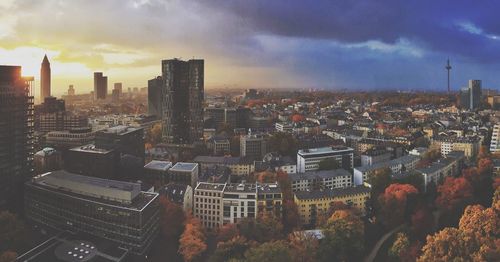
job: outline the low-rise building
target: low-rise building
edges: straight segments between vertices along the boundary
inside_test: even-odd
[[[366,203],[370,196],[371,188],[364,186],[358,186],[354,187],[350,187],[342,188],[308,191],[298,191],[294,193],[294,200],[297,206],[302,224],[307,225],[314,225],[320,216],[326,214],[330,207],[335,202],[342,202],[349,206],[356,209],[364,214],[366,207]]]
[[[464,153],[460,151],[455,151],[448,153],[447,157],[443,159],[439,159],[438,161],[433,163],[426,167],[420,168],[414,170],[423,176],[424,186],[424,190],[426,190],[428,184],[433,183],[437,185],[441,184],[445,177],[450,176],[454,176],[459,175],[462,169],[463,162],[464,158]]]
[[[352,170],[353,166],[353,154],[354,150],[351,148],[343,146],[334,146],[332,147],[327,147],[307,149],[303,149],[298,151],[297,156],[297,170],[299,173],[303,173],[307,171],[313,171],[318,170],[319,164],[322,160],[331,159],[336,160],[339,164],[341,168],[348,170]]]
[[[328,188],[330,189],[337,188],[349,187],[353,185],[352,180],[352,174],[344,169],[338,169],[334,170],[311,171],[303,173],[289,174],[289,178],[291,182],[292,191],[296,192],[297,191],[316,190]]]
[[[169,178],[168,180],[170,184],[172,182],[189,185],[195,187],[198,181],[199,169],[197,163],[177,162],[174,166],[169,169]]]
[[[382,162],[389,161],[391,158],[392,154],[389,152],[384,148],[378,148],[374,147],[367,150],[363,153],[361,155],[361,166],[367,166]]]
[[[45,148],[34,154],[34,159],[35,173],[38,174],[44,173],[61,169],[62,165],[62,161],[61,154],[60,152],[52,148]]]
[[[390,168],[393,174],[398,174],[402,172],[414,170],[416,166],[420,159],[420,157],[413,155],[408,155],[388,161],[379,163],[369,166],[363,166],[354,168],[354,185],[361,185],[369,179],[367,178],[377,170],[384,168]]]
[[[215,166],[225,166],[230,168],[231,174],[236,175],[247,175],[254,171],[255,171],[255,166],[253,162],[245,158],[237,157],[212,156],[196,156],[193,161],[200,165],[200,169],[204,170],[208,168],[211,168]]]
[[[471,159],[478,155],[481,143],[480,142],[480,138],[476,136],[468,137],[452,137],[439,137],[434,139],[431,146],[440,148],[442,157],[446,157],[451,151],[460,151],[464,152],[466,158]]]

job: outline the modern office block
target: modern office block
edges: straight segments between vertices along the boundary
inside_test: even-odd
[[[299,150],[297,154],[297,170],[299,173],[303,173],[307,171],[314,171],[319,169],[319,163],[323,160],[328,159],[332,159],[337,161],[341,168],[348,170],[352,170],[353,166],[353,159],[354,151],[352,148],[341,146],[335,146],[333,147],[327,147]]]
[[[65,230],[77,233],[80,232],[115,242],[132,253],[142,255],[146,252],[159,231],[159,199],[157,193],[141,192],[141,184],[116,181],[73,174],[65,171],[54,171],[36,177],[25,183],[25,212],[28,219],[41,227],[47,227],[59,230]]]

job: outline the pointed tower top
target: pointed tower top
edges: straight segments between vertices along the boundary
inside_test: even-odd
[[[50,63],[48,59],[46,53],[43,59],[43,62],[41,63]]]

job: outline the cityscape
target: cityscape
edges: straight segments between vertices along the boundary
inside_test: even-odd
[[[500,67],[499,3],[480,4],[458,2],[354,1],[174,1],[152,0],[56,1],[5,0],[0,5],[0,58],[0,261],[80,262],[239,261],[243,262],[386,261],[500,261]]]

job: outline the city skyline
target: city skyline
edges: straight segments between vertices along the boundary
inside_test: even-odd
[[[500,46],[500,38],[494,12],[500,6],[491,2],[480,5],[444,1],[439,3],[387,1],[375,4],[368,1],[349,3],[318,1],[312,4],[295,1],[290,2],[276,1],[271,4],[261,1],[234,1],[230,2],[133,0],[127,1],[110,1],[91,4],[84,1],[1,1],[0,12],[8,14],[0,18],[0,63],[5,64],[22,65],[24,75],[35,75],[35,86],[39,86],[40,61],[46,53],[52,65],[52,93],[59,96],[66,92],[68,85],[74,85],[77,93],[89,93],[93,88],[92,72],[102,72],[110,77],[110,82],[123,82],[125,87],[146,87],[148,79],[154,78],[159,60],[177,57],[182,59],[203,58],[206,62],[206,88],[223,87],[248,88],[310,88],[359,90],[398,89],[439,90],[445,92],[447,88],[447,75],[443,66],[449,56],[453,67],[451,74],[451,89],[455,92],[467,84],[467,79],[482,79],[486,88],[498,88],[500,79],[494,75],[500,68],[497,51]]]

